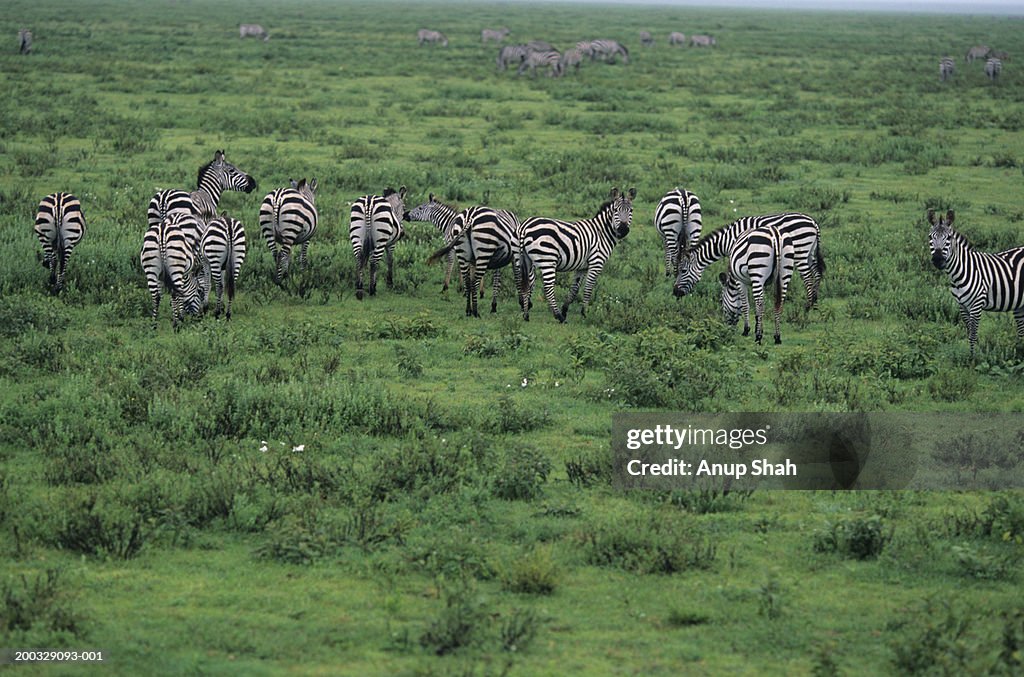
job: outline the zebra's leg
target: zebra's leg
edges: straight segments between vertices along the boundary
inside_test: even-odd
[[[301,269],[305,270],[307,263],[309,241],[307,240],[301,244],[300,250],[299,263]]]
[[[782,310],[783,305],[780,299],[779,301],[774,304],[774,343],[777,345],[781,344],[781,335],[780,331]]]
[[[750,332],[749,313],[750,315],[749,298],[747,289],[745,287],[742,289],[741,302],[741,310],[744,320],[744,328],[741,336],[749,336]]]
[[[379,259],[371,254],[369,265],[369,286],[368,293],[372,296],[376,294],[377,280],[377,274],[379,263]]]
[[[564,318],[567,314],[570,304],[576,300],[586,270],[581,270],[576,273],[575,278],[571,286],[569,294],[562,308],[562,314]],[[583,313],[585,317],[585,308]]]
[[[394,286],[394,280],[393,276],[394,270],[394,259],[393,254],[394,246],[394,242],[385,247],[385,256],[387,269],[386,270],[386,285],[388,289],[392,289]]]
[[[587,309],[592,299],[597,280],[603,268],[601,265],[594,265],[587,269],[587,276],[583,298],[583,305],[581,309],[581,315],[585,318]]]
[[[554,264],[550,267],[541,269],[540,274],[542,281],[543,289],[543,293],[551,311],[560,324],[565,322],[565,316],[557,304],[555,293],[555,286],[556,276]]]
[[[969,341],[970,357],[974,358],[978,341],[978,330],[983,302],[971,306],[967,312],[966,321]]]
[[[1018,339],[1024,339],[1024,308],[1019,308],[1013,312],[1016,325],[1016,330]]]
[[[454,267],[456,259],[454,249],[450,250],[446,256],[446,268],[442,292],[443,293],[447,292]],[[463,273],[460,268],[460,274],[457,280],[457,285],[461,287]],[[461,292],[461,288],[457,290]]]
[[[356,296],[357,300],[363,300],[364,294],[363,278],[364,266],[360,259],[362,259],[358,253],[356,255],[357,260],[356,273]]]
[[[281,243],[278,255],[277,275],[275,281],[278,285],[282,285],[284,279],[288,274],[290,264],[291,244],[285,243]]]
[[[755,341],[759,346],[762,342],[763,336],[763,319],[765,304],[763,288],[754,292],[755,318]]]
[[[179,329],[179,325],[183,318],[183,306],[182,301],[178,293],[172,288],[171,295],[172,323],[172,328],[176,333]]]
[[[214,314],[215,318],[219,318],[224,308],[223,300],[224,284],[223,276],[226,271],[229,275],[231,272],[219,268],[216,270],[212,270],[212,276],[216,291],[217,300]],[[230,317],[230,306],[228,306],[228,317]]]
[[[676,248],[675,244],[671,239],[668,234],[663,234],[663,243],[665,254],[666,277],[673,277],[676,273],[678,266],[678,262],[676,254]]]
[[[158,321],[157,323],[160,302],[161,298],[161,291],[159,285],[159,280],[156,280],[155,286],[150,280],[149,289],[151,300],[151,312],[152,326],[154,330],[158,327]]]
[[[492,280],[492,290],[491,313],[496,313],[497,302],[501,284],[501,269],[495,269]]]
[[[524,260],[519,263],[519,299],[520,305],[523,315],[524,321],[529,321],[529,311],[532,307],[532,297],[535,280],[535,272],[531,262]]]

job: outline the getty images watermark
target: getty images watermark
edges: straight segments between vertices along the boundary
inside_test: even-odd
[[[1024,487],[1024,417],[1018,414],[886,413],[761,413],[693,414],[671,413],[622,413],[613,415],[612,440],[615,485],[622,489],[697,489],[718,481],[734,488],[802,489],[994,489]]]

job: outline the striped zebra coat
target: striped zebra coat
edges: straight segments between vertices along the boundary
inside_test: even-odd
[[[737,238],[745,231],[764,226],[773,226],[792,241],[796,258],[795,265],[804,283],[806,290],[806,308],[811,308],[817,301],[821,278],[826,268],[820,242],[820,227],[811,217],[800,213],[783,213],[779,214],[740,218],[732,223],[707,235],[686,255],[682,257],[673,290],[674,295],[678,297],[691,293],[706,267],[729,253]]]
[[[156,329],[161,293],[165,288],[171,293],[172,325],[176,331],[185,314],[199,315],[202,310],[202,294],[196,278],[197,266],[197,255],[186,234],[197,229],[195,216],[188,212],[179,210],[173,212],[157,223],[149,226],[144,237],[140,258],[152,301],[151,316]]]
[[[995,81],[1000,75],[1002,68],[1002,61],[997,58],[989,58],[986,62],[984,69],[985,74],[990,80]]]
[[[315,195],[318,185],[317,179],[313,178],[307,183],[306,178],[300,181],[290,180],[291,187],[278,189],[266,195],[259,210],[259,222],[262,235],[273,257],[275,283],[280,284],[288,273],[290,264],[292,247],[300,245],[299,264],[303,269],[307,262],[309,242],[315,233],[318,225],[318,213],[315,203]]]
[[[680,32],[671,32],[668,37],[668,41],[670,45],[674,45],[685,46],[686,42],[686,39],[684,34]]]
[[[992,50],[988,46],[982,45],[970,47],[965,56],[965,61],[972,64],[975,59],[984,59],[988,58]]]
[[[461,230],[454,227],[458,214],[454,208],[436,200],[434,194],[430,193],[427,202],[409,210],[408,221],[431,222],[441,234],[445,245],[446,268],[442,290],[442,294],[448,290],[452,272],[455,266],[456,254],[454,247],[450,247]],[[458,288],[462,289],[460,276]]]
[[[496,61],[498,70],[501,71],[507,70],[508,66],[521,64],[525,59],[530,50],[527,45],[507,45],[500,48]]]
[[[231,306],[234,298],[236,283],[246,255],[246,237],[243,223],[223,213],[210,221],[202,238],[201,245],[203,256],[204,275],[208,278],[212,277],[213,286],[216,290],[217,300],[214,317],[219,317],[224,307],[223,299],[225,288],[227,292],[226,318],[231,319]],[[210,289],[212,285],[207,280],[205,288]]]
[[[368,263],[370,268],[369,295],[375,295],[377,268],[381,258],[386,257],[387,266],[386,283],[390,289],[393,285],[393,252],[395,245],[404,234],[402,220],[408,220],[409,215],[404,206],[404,199],[408,190],[404,185],[397,192],[389,188],[385,190],[382,196],[368,195],[359,198],[351,204],[349,236],[357,263],[356,282],[356,298],[361,301],[364,295],[363,280],[363,272]]]
[[[690,39],[690,45],[696,47],[712,47],[717,45],[717,41],[714,37],[707,35],[692,35]]]
[[[955,66],[953,58],[948,56],[942,58],[939,63],[939,68],[940,80],[943,82],[951,78],[954,72]]]
[[[481,42],[485,43],[491,40],[500,42],[512,32],[506,27],[502,27],[498,29],[481,29]]]
[[[616,244],[628,235],[632,220],[632,202],[636,194],[635,187],[623,194],[615,187],[611,192],[609,201],[604,204],[593,218],[573,223],[545,217],[532,217],[523,222],[520,231],[520,304],[523,311],[524,320],[528,321],[536,269],[542,278],[544,295],[555,318],[564,323],[569,306],[577,297],[582,280],[586,276],[582,312],[584,316],[591,300],[596,282]],[[555,278],[558,271],[576,271],[576,276],[565,304],[559,309],[555,296]]]
[[[614,63],[617,57],[621,56],[624,63],[629,63],[629,54],[628,50],[625,46],[614,40],[602,39],[590,41],[591,55],[592,60],[599,59],[607,63]]]
[[[667,192],[656,207],[655,214],[655,228],[662,238],[665,252],[666,276],[677,276],[680,259],[695,246],[700,237],[702,229],[702,218],[700,202],[695,194],[678,187]]]
[[[646,47],[653,46],[655,42],[652,34],[648,31],[641,31],[639,34],[639,38],[642,45]]]
[[[239,29],[240,38],[251,37],[261,38],[265,42],[269,40],[269,35],[265,29],[259,24],[240,24]]]
[[[536,69],[546,67],[549,69],[548,76],[553,78],[559,74],[559,67],[561,56],[559,52],[554,50],[548,51],[540,51],[530,50],[517,70],[517,75],[522,75],[525,71],[529,70],[532,77],[536,77]]]
[[[44,197],[39,204],[35,221],[34,230],[43,250],[42,265],[50,271],[49,284],[52,292],[59,293],[63,288],[67,264],[74,248],[86,233],[86,224],[79,199],[69,193],[59,192]]]
[[[771,287],[774,297],[774,344],[781,344],[780,326],[783,303],[795,266],[795,249],[790,238],[783,235],[778,227],[770,225],[745,231],[737,238],[730,251],[728,271],[720,274],[722,285],[721,302],[726,321],[734,326],[741,314],[744,319],[743,336],[749,335],[749,307],[748,286],[754,299],[755,311],[755,342],[761,344],[763,335],[763,319],[766,294]]]
[[[30,54],[32,49],[32,41],[33,37],[31,31],[27,29],[20,29],[18,33],[19,47],[19,53],[23,55]]]
[[[419,29],[417,33],[418,45],[421,46],[426,43],[436,44],[440,44],[446,48],[448,45],[448,39],[444,34],[438,31],[426,29]]]
[[[982,311],[1013,312],[1018,339],[1024,339],[1024,246],[997,253],[977,252],[964,237],[953,228],[954,212],[950,209],[944,218],[936,216],[934,210],[928,210],[927,217],[931,226],[929,240],[932,262],[938,268],[946,272],[950,281],[952,294],[959,304],[961,316],[967,328],[970,353],[974,355],[978,340],[978,327]]]

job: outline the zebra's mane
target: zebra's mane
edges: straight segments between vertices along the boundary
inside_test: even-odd
[[[609,200],[604,203],[601,206],[594,215],[594,219],[598,217],[613,204],[614,200]]]
[[[212,160],[201,167],[198,172],[197,181],[197,188],[201,188],[201,182],[203,177],[213,164]]]

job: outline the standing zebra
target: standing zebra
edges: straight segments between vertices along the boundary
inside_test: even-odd
[[[576,48],[572,48],[565,51],[562,55],[559,62],[557,71],[559,76],[564,75],[568,68],[573,67],[577,73],[580,68],[583,54]]]
[[[204,275],[211,276],[216,289],[217,299],[215,317],[219,317],[224,308],[223,295],[226,286],[227,293],[226,318],[231,319],[231,306],[235,292],[235,287],[246,252],[246,238],[243,223],[223,213],[218,217],[214,218],[208,224],[201,243],[204,261]]]
[[[743,336],[749,335],[749,307],[748,286],[754,298],[755,312],[755,340],[758,345],[762,342],[765,295],[770,285],[774,291],[774,344],[781,344],[780,327],[782,306],[795,266],[795,250],[790,238],[784,236],[776,226],[770,225],[749,230],[741,234],[731,248],[728,271],[720,274],[722,284],[721,301],[726,320],[731,325],[735,325],[740,315],[744,318]]]
[[[680,32],[671,32],[668,37],[668,41],[670,45],[674,45],[685,46],[686,42],[686,39],[684,34]]]
[[[629,54],[628,50],[625,46],[614,40],[599,39],[591,41],[591,53],[592,59],[598,58],[608,63],[614,63],[617,56],[621,56],[624,63],[629,63]]]
[[[970,47],[965,56],[965,61],[972,64],[975,59],[983,59],[988,58],[992,50],[988,46],[982,45]]]
[[[989,58],[986,62],[984,69],[986,76],[993,82],[997,79],[1001,72],[1002,68],[1002,63],[1000,59],[996,58]]]
[[[453,228],[458,214],[454,208],[436,200],[434,194],[430,193],[427,202],[416,207],[409,211],[408,221],[423,221],[433,223],[441,234],[445,244],[446,266],[445,275],[442,290],[442,294],[448,290],[452,271],[455,265],[456,253],[453,248],[446,245],[452,245],[460,230]]]
[[[497,60],[497,67],[499,71],[505,71],[509,65],[522,64],[530,50],[527,45],[507,45],[500,48]]]
[[[929,238],[931,257],[934,265],[948,274],[951,285],[951,292],[959,304],[961,316],[967,328],[971,357],[975,352],[978,340],[978,327],[982,310],[1013,312],[1019,339],[1024,339],[1024,246],[997,253],[985,253],[974,250],[965,237],[953,228],[954,211],[948,210],[945,219],[936,216],[934,210],[928,210],[927,217],[931,226]]]
[[[717,45],[717,41],[714,37],[706,35],[692,35],[690,39],[690,45],[696,47],[712,47]]]
[[[197,255],[186,234],[197,229],[195,216],[187,211],[177,210],[164,217],[160,222],[150,225],[145,234],[140,256],[142,267],[147,279],[147,284],[152,300],[152,316],[154,330],[156,326],[161,292],[165,287],[171,292],[172,326],[176,330],[186,311],[195,316],[201,313],[201,291],[196,279]]]
[[[19,53],[23,55],[30,54],[32,49],[32,32],[28,29],[22,29],[18,30],[19,48]]]
[[[421,46],[425,43],[430,43],[435,44],[440,43],[443,47],[448,47],[448,39],[442,32],[426,29],[419,29],[417,33],[418,45]]]
[[[498,29],[482,29],[481,34],[481,42],[485,43],[491,40],[500,42],[512,32],[506,27],[502,27]]]
[[[377,267],[381,258],[386,256],[387,267],[386,284],[390,289],[393,285],[393,254],[394,246],[404,233],[401,220],[409,220],[409,213],[405,210],[404,201],[407,191],[404,185],[397,192],[390,188],[386,189],[382,196],[368,195],[359,198],[351,204],[349,236],[357,262],[356,285],[356,298],[362,301],[364,295],[363,284],[363,271],[368,262],[370,269],[369,295],[375,295]]]
[[[59,293],[63,287],[66,267],[73,249],[85,234],[86,226],[79,199],[69,193],[59,192],[44,197],[39,204],[34,227],[35,232],[42,246],[43,252],[42,265],[50,271],[49,286],[54,293]]]
[[[536,77],[536,67],[549,67],[548,76],[553,77],[560,74],[559,66],[561,58],[561,54],[555,50],[547,51],[538,51],[530,50],[517,70],[517,75],[522,75],[526,70],[530,71],[532,77]]]
[[[596,282],[617,242],[628,235],[632,219],[632,202],[636,194],[635,188],[621,194],[618,188],[613,188],[610,197],[593,218],[576,222],[570,222],[544,217],[532,217],[523,222],[520,231],[520,304],[523,311],[524,320],[528,321],[535,276],[534,268],[539,269],[542,280],[544,295],[554,316],[560,323],[565,321],[569,306],[577,297],[583,276],[586,274],[582,311],[583,317],[591,300]],[[565,304],[559,309],[555,296],[555,283],[556,271],[578,271]]]
[[[947,56],[940,59],[939,66],[940,80],[943,82],[951,78],[954,72],[954,61],[952,57]]]
[[[261,38],[265,42],[269,40],[269,35],[265,29],[259,24],[240,24],[239,29],[240,38],[251,37]]]
[[[496,312],[501,283],[501,268],[512,264],[516,290],[521,288],[520,269],[516,262],[520,246],[518,218],[511,212],[483,206],[474,206],[464,210],[456,216],[453,229],[456,233],[454,241],[431,255],[428,264],[457,251],[461,276],[466,294],[466,316],[479,317],[477,299],[483,295],[484,278],[487,270],[494,270],[491,312]]]
[[[713,232],[701,239],[693,249],[680,260],[678,274],[672,291],[677,298],[689,294],[700,279],[703,271],[707,266],[728,254],[739,236],[744,232],[758,227],[775,226],[785,238],[792,240],[796,259],[795,263],[806,288],[806,308],[811,308],[817,301],[820,283],[825,267],[820,241],[820,227],[811,217],[796,212],[741,218],[728,225]]]
[[[662,238],[665,252],[666,276],[677,276],[681,258],[695,246],[700,237],[702,229],[702,218],[700,202],[695,194],[678,187],[667,192],[658,205],[655,212],[655,228]]]
[[[274,277],[275,283],[280,284],[288,273],[292,248],[296,245],[300,245],[299,264],[302,268],[306,267],[309,242],[318,227],[318,213],[315,203],[315,195],[318,185],[317,179],[313,178],[308,183],[304,177],[301,181],[290,180],[291,187],[278,189],[266,195],[259,210],[259,220],[261,232],[272,254],[275,268]]]
[[[654,45],[654,39],[652,35],[649,31],[641,31],[639,34],[639,38],[642,45],[646,47],[650,47]]]

